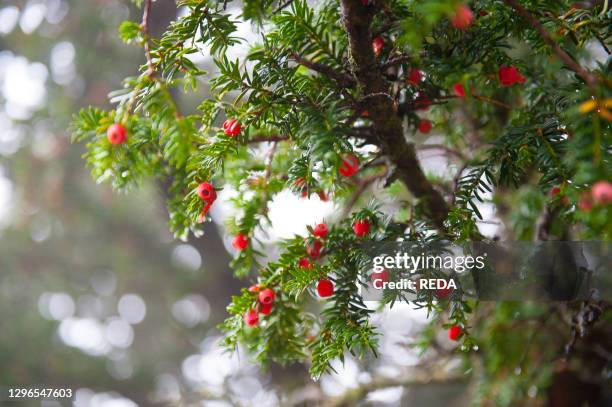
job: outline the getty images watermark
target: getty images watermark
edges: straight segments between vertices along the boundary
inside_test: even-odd
[[[359,291],[365,301],[391,300],[422,301],[432,298],[443,299],[471,298],[489,301],[505,300],[556,301],[584,300],[589,298],[612,299],[612,278],[609,272],[612,266],[609,242],[472,242],[459,245],[438,241],[426,243],[405,241],[367,243],[363,245],[364,260],[362,264]]]
[[[389,277],[388,270],[400,270],[406,273],[417,274],[425,270],[452,270],[458,273],[462,273],[468,270],[483,270],[485,266],[486,253],[480,256],[464,255],[453,256],[449,254],[445,255],[428,255],[421,253],[415,256],[405,252],[398,252],[393,255],[381,255],[377,256],[372,259],[373,266],[372,283],[373,287],[377,289],[408,289],[412,290],[433,289],[437,290],[454,289],[458,288],[454,278],[430,278],[422,277],[416,280],[411,278],[402,278],[397,281],[389,281]]]

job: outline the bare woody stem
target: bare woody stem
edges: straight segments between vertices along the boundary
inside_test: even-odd
[[[291,56],[297,63],[306,67],[314,71],[322,74],[337,81],[344,86],[351,87],[355,85],[355,80],[351,77],[328,66],[320,63],[314,62],[302,57],[298,53],[293,53]]]
[[[142,21],[141,26],[144,39],[144,50],[147,63],[147,76],[152,77],[155,71],[150,50],[150,46],[149,39],[150,39],[149,28],[150,14],[152,6],[152,0],[145,0]]]
[[[355,75],[364,93],[364,104],[373,123],[376,142],[382,150],[396,167],[395,172],[397,176],[407,187],[415,197],[423,202],[422,206],[425,213],[440,230],[444,230],[443,223],[448,214],[449,208],[441,195],[426,178],[417,157],[414,145],[409,143],[405,139],[401,120],[396,113],[396,106],[391,98],[383,96],[388,93],[389,86],[384,78],[382,70],[376,59],[371,45],[372,37],[370,27],[374,13],[371,7],[363,7],[361,0],[341,0],[342,8],[342,20],[348,36],[349,46],[354,65]],[[381,97],[371,97],[367,95],[379,94]]]
[[[515,0],[504,0],[504,2],[517,11],[540,35],[562,62],[579,76],[591,87],[595,85],[597,81],[596,76],[582,67],[568,54],[561,47],[551,36],[537,19]]]
[[[403,63],[411,61],[411,57],[407,55],[402,55],[395,57],[386,61],[382,66],[383,71],[387,68],[397,65],[403,64]]]
[[[266,136],[256,136],[248,140],[247,143],[251,144],[267,142],[277,142],[289,140],[289,137],[285,135],[270,135]]]
[[[346,203],[343,214],[344,216],[348,216],[350,212],[357,202],[361,196],[368,188],[371,185],[378,180],[386,177],[389,173],[389,168],[385,167],[382,172],[377,173],[370,176],[366,178],[356,180],[357,186],[356,190]]]

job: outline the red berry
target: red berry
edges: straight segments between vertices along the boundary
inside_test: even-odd
[[[480,18],[481,17],[485,17],[489,15],[489,13],[487,11],[483,10],[482,9],[479,13]]]
[[[389,280],[389,274],[387,270],[383,269],[382,271],[378,272],[373,272],[371,275],[371,279],[373,287],[377,289],[382,289],[383,287],[383,283],[388,282]]]
[[[223,127],[224,133],[228,136],[233,137],[237,136],[240,132],[241,128],[241,124],[235,119],[228,119],[224,122]]]
[[[419,124],[418,129],[421,133],[427,134],[431,131],[432,127],[432,125],[431,121],[424,119],[422,120],[421,120]]]
[[[414,86],[418,85],[418,83],[422,80],[423,76],[422,72],[418,69],[412,67],[408,73],[408,75],[406,81],[410,84]]]
[[[338,170],[341,175],[345,177],[351,177],[357,173],[359,169],[359,160],[353,154],[347,154],[343,156],[342,162]]]
[[[238,250],[243,250],[247,248],[249,242],[246,236],[242,234],[237,234],[234,238],[232,242],[232,246]]]
[[[415,110],[428,110],[432,103],[428,96],[424,95],[426,94],[419,93],[414,101],[414,106]]]
[[[353,224],[353,228],[354,232],[358,237],[362,237],[368,234],[369,233],[370,225],[368,219],[364,219],[362,220],[356,220]]]
[[[552,188],[550,193],[553,198],[557,197],[561,192],[561,188],[558,186],[556,186]],[[560,201],[561,204],[563,205],[567,205],[569,202],[567,197],[565,196],[561,196]]]
[[[297,177],[293,183],[294,186],[297,187],[303,186],[306,182],[305,178],[299,177],[298,178]]]
[[[463,85],[460,83],[458,83],[454,85],[454,91],[455,95],[461,98],[464,98],[466,94]]]
[[[363,117],[369,117],[369,111],[367,110],[365,110],[361,112],[360,116]]]
[[[258,284],[253,284],[255,285],[251,285],[248,289],[248,291],[252,293],[256,293],[260,291],[260,288]]]
[[[436,290],[436,296],[440,299],[444,299],[448,298],[451,294],[453,290],[452,288],[439,288],[437,289]]]
[[[269,288],[266,288],[259,292],[259,294],[258,298],[260,303],[265,304],[271,304],[274,302],[275,294],[273,290]]]
[[[332,295],[333,295],[334,290],[334,286],[333,284],[330,280],[326,279],[322,279],[318,281],[317,286],[317,291],[319,296],[322,297],[328,297]]]
[[[507,87],[511,86],[516,83],[524,83],[526,80],[526,78],[520,74],[516,67],[512,66],[500,66],[498,74],[500,82],[503,87]]]
[[[111,125],[107,128],[107,138],[111,144],[116,145],[120,145],[126,141],[126,129],[120,124],[115,123]]]
[[[384,47],[385,43],[385,42],[382,37],[377,37],[373,39],[372,44],[373,50],[376,56],[378,56],[382,51]]]
[[[272,303],[266,304],[262,303],[258,308],[259,312],[264,315],[269,315],[272,309],[273,305]]]
[[[327,202],[329,200],[328,195],[323,191],[319,191],[321,192],[318,192],[319,199],[323,202]]]
[[[258,324],[259,320],[258,312],[256,310],[252,309],[245,313],[243,318],[246,325],[251,326],[255,326]]]
[[[460,30],[466,30],[471,24],[473,20],[473,14],[470,8],[467,5],[461,4],[456,7],[455,14],[451,18],[452,25],[456,28]]]
[[[578,202],[578,208],[583,211],[586,212],[590,212],[593,208],[593,203],[591,194],[590,194],[586,191],[581,194],[581,197]]]
[[[592,198],[594,203],[600,205],[604,205],[608,204],[612,202],[612,183],[603,180],[597,182],[592,186],[591,191]]]
[[[311,258],[315,259],[319,257],[322,246],[322,242],[318,240],[314,240],[314,241],[306,246],[306,250],[308,254]]]
[[[302,268],[306,268],[307,269],[311,267],[311,264],[307,257],[302,257],[298,262],[298,266]]]
[[[448,331],[448,336],[450,340],[457,341],[462,332],[461,328],[457,325],[454,325],[450,327]]]
[[[323,239],[327,236],[328,230],[328,226],[324,223],[319,223],[321,224],[317,224],[313,230],[313,235]]]
[[[200,198],[204,201],[210,202],[212,205],[212,203],[217,197],[216,192],[214,188],[210,183],[206,182],[203,182],[198,185],[197,189],[197,193]]]

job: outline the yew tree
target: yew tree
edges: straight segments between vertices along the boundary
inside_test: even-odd
[[[242,295],[232,298],[223,328],[230,349],[242,342],[261,363],[307,362],[315,379],[328,370],[330,362],[350,352],[357,355],[376,354],[378,331],[369,320],[374,310],[366,305],[357,288],[368,274],[360,245],[365,241],[501,240],[609,240],[611,231],[610,147],[612,143],[612,64],[611,60],[612,12],[607,2],[484,0],[324,0],[314,4],[303,0],[234,2],[205,0],[177,0],[184,11],[159,39],[149,35],[148,21],[156,2],[139,0],[143,21],[125,21],[118,29],[122,41],[143,48],[144,62],[135,76],[126,78],[121,89],[110,95],[115,110],[84,109],[74,118],[73,140],[87,143],[86,159],[96,181],[109,181],[117,190],[128,190],[153,177],[167,184],[169,225],[177,238],[198,237],[220,190],[233,189],[236,216],[226,225],[237,253],[232,265],[237,275],[246,279]],[[445,298],[420,292],[414,306],[427,307],[434,317],[431,326],[449,328],[448,335],[467,354],[485,342],[502,354],[506,343],[495,335],[495,323],[503,325],[511,314],[534,318],[550,314],[553,305],[534,305],[525,315],[525,304],[483,304],[454,295]],[[257,236],[271,227],[267,205],[286,189],[307,199],[333,200],[339,209],[332,219],[308,229],[308,234],[277,242],[281,255],[270,260]],[[180,110],[176,95],[196,92],[202,85],[211,87],[197,107]],[[434,150],[445,156],[441,171],[424,171],[421,151]],[[483,232],[482,202],[494,206],[495,236]],[[568,327],[548,343],[553,347],[575,340],[577,327]],[[194,53],[210,56],[215,68],[206,73],[194,60]],[[241,23],[250,24],[257,35],[248,41],[236,33]],[[569,304],[563,311],[570,317],[586,310]],[[228,49],[244,49],[243,57],[230,59]],[[515,334],[523,344],[534,326]],[[588,304],[588,309],[606,310],[605,304]],[[424,333],[423,346],[432,338],[431,330]],[[382,307],[399,299],[385,296]],[[471,315],[480,312],[488,317],[471,320]]]

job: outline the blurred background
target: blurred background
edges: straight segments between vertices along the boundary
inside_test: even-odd
[[[155,405],[256,406],[313,404],[352,405],[359,399],[368,404],[398,405],[407,402],[438,404],[444,400],[466,400],[461,380],[445,376],[459,363],[450,353],[453,346],[440,332],[442,346],[433,353],[449,355],[436,367],[425,365],[428,357],[407,346],[427,322],[425,312],[398,307],[378,315],[375,321],[386,333],[382,339],[380,359],[356,363],[351,357],[335,366],[338,374],[326,375],[318,384],[311,381],[304,366],[274,367],[265,372],[249,362],[244,352],[225,353],[216,345],[221,337],[215,326],[226,316],[225,307],[231,295],[248,283],[235,280],[228,266],[232,253],[230,238],[223,234],[223,221],[229,210],[226,193],[215,207],[204,236],[187,242],[174,241],[168,230],[163,191],[154,181],[127,195],[117,195],[107,186],[94,183],[82,159],[83,145],[71,145],[68,130],[72,114],[88,104],[108,108],[107,93],[120,87],[123,77],[135,75],[143,59],[141,49],[120,43],[116,27],[125,19],[140,21],[140,11],[124,0],[1,0],[0,5],[0,386],[23,386],[70,387],[77,393],[73,402],[25,401],[14,405],[139,406]],[[334,204],[285,194],[272,204],[270,216],[276,224],[267,241],[306,231],[305,227],[335,212]],[[180,14],[172,0],[156,1],[151,23],[152,35],[159,35],[168,22]],[[179,96],[184,111],[195,111],[199,95],[191,95],[191,99]],[[250,26],[240,27],[242,36],[254,36]],[[195,58],[206,68],[208,60],[204,53]],[[409,393],[405,384],[424,384]],[[438,374],[444,380],[431,380]]]

